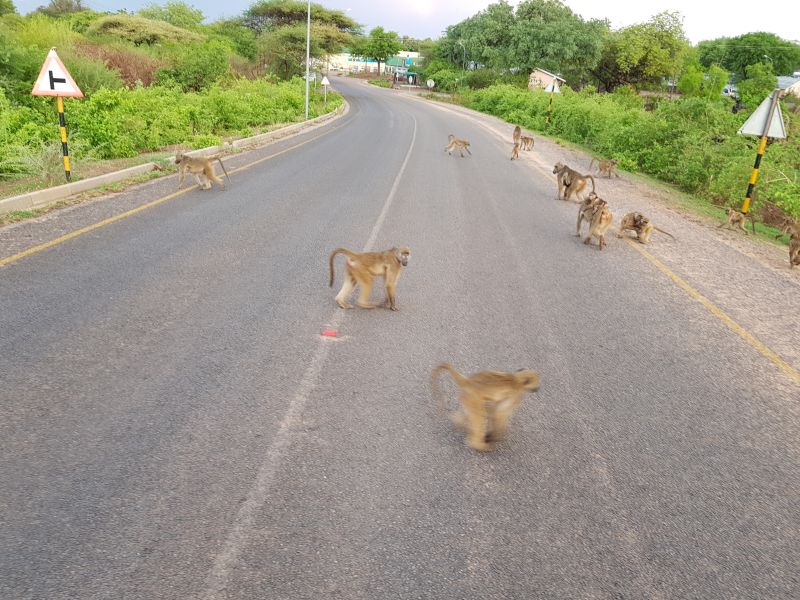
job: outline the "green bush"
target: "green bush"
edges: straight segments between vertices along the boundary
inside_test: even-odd
[[[498,84],[463,95],[461,99],[468,106],[536,131],[541,131],[583,146],[598,156],[616,158],[624,169],[646,173],[677,186],[681,189],[720,204],[738,205],[743,197],[756,152],[757,138],[737,135],[737,131],[749,114],[732,114],[729,102],[722,98],[692,97],[655,103],[651,112],[645,109],[644,99],[625,88],[612,94],[596,94],[592,89],[577,93],[565,88],[554,97],[550,126],[545,125],[550,94],[540,90],[528,91],[509,85]],[[785,117],[790,132],[789,139],[770,144],[765,157],[758,186],[759,201],[774,202],[796,217],[800,217],[800,145],[796,140],[800,130],[797,116],[786,112]]]
[[[156,81],[161,84],[172,82],[178,83],[184,91],[199,91],[210,87],[224,76],[229,67],[228,58],[230,52],[228,44],[223,41],[215,39],[202,44],[189,46],[179,58],[173,67],[164,69],[158,72],[156,76]]]

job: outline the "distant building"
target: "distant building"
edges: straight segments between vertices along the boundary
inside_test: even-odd
[[[558,82],[557,85],[559,87],[564,84],[566,80],[550,72],[537,68],[532,71],[529,77],[528,88],[532,90],[535,89],[548,89],[554,82]]]
[[[777,87],[785,92],[785,94],[789,94],[800,97],[800,76],[795,77],[795,76],[790,77],[786,76],[781,76],[777,78]]]
[[[376,60],[359,56],[353,56],[347,48],[341,53],[329,56],[328,64],[330,69],[338,71],[357,73],[378,73],[378,64]],[[418,52],[413,52],[401,51],[396,56],[388,58],[383,64],[381,71],[384,73],[392,73],[416,70],[412,67],[419,64],[422,58]]]

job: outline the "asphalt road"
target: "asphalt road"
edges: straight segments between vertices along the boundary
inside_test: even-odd
[[[786,599],[800,597],[800,385],[621,240],[600,253],[573,236],[576,205],[555,201],[553,178],[535,165],[508,161],[510,144],[481,123],[450,109],[356,82],[334,81],[352,105],[346,117],[283,144],[287,151],[233,176],[227,190],[194,191],[0,268],[0,598],[12,600],[111,599],[391,599],[608,598]],[[511,424],[510,436],[492,453],[473,453],[434,408],[429,387],[430,371],[443,360],[462,370],[533,368],[543,377],[540,392],[527,396]],[[341,261],[334,291],[327,287],[327,256],[334,247],[380,249],[408,244],[413,256],[398,285],[399,312],[338,309],[332,299],[341,284]],[[441,151],[450,132],[472,141],[472,156],[463,159]],[[162,193],[156,184],[127,195]],[[336,339],[319,336],[328,327],[339,331]]]

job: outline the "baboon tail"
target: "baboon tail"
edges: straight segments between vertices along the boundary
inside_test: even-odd
[[[334,277],[334,260],[336,255],[342,253],[349,257],[353,254],[349,250],[340,247],[332,251],[329,258],[329,268],[330,272],[329,287],[333,287]]]
[[[596,158],[592,158],[590,162],[589,168],[591,171],[594,162],[598,162]]]
[[[446,400],[439,387],[438,380],[441,373],[445,371],[449,372],[456,383],[460,386],[467,382],[467,379],[456,370],[453,366],[448,363],[442,363],[433,370],[431,378],[432,391],[434,399],[437,402],[440,409],[443,414],[447,414]]]
[[[219,162],[219,163],[222,169],[229,181],[230,181],[230,178],[220,157],[218,156],[214,158]]]
[[[653,226],[655,230],[667,235],[672,238],[675,239],[675,236],[668,232],[656,226]]]
[[[587,177],[591,180],[592,184],[592,191],[595,192],[595,180],[593,176],[591,175],[587,175]]]

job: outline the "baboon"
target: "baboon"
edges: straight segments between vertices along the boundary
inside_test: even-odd
[[[557,199],[560,199],[569,200],[573,194],[580,202],[584,199],[582,193],[586,185],[587,178],[592,181],[592,192],[595,192],[595,181],[593,176],[589,174],[583,175],[558,161],[554,166],[553,173],[557,175],[558,190],[557,191]]]
[[[522,150],[527,151],[532,150],[534,146],[534,138],[530,136],[521,136],[520,141]]]
[[[593,158],[590,162],[590,171],[594,162],[598,162],[598,172],[599,176],[603,176],[604,173],[608,178],[611,178],[612,174],[619,178],[619,176],[615,171],[618,165],[618,161],[614,159],[606,160],[601,160]]]
[[[576,237],[580,237],[581,233],[581,226],[583,221],[590,225],[595,208],[600,198],[595,192],[590,192],[580,205],[578,211],[576,227]]]
[[[743,213],[735,209],[730,208],[726,208],[727,217],[726,221],[718,225],[718,229],[725,226],[732,229],[739,228],[747,235],[749,234],[745,228],[745,222],[747,218],[752,218],[749,214]]]
[[[674,239],[673,235],[656,226],[646,217],[642,214],[637,212],[632,212],[625,215],[621,220],[617,234],[617,238],[623,238],[623,231],[631,230],[636,232],[637,239],[640,243],[644,244],[648,243],[653,231],[658,231],[667,235]]]
[[[448,363],[442,363],[433,370],[431,379],[434,399],[438,401],[441,411],[447,413],[446,401],[438,385],[439,374],[447,370],[460,389],[461,410],[447,414],[457,429],[465,429],[468,435],[467,444],[475,450],[484,451],[493,450],[495,443],[503,438],[507,429],[508,419],[521,402],[523,394],[527,391],[536,392],[540,386],[540,376],[532,370],[521,370],[515,373],[491,371],[481,371],[468,377],[464,376]]]
[[[383,277],[386,296],[383,306],[387,306],[394,311],[399,310],[396,305],[396,288],[397,280],[403,267],[407,266],[410,255],[410,248],[402,246],[379,252],[353,252],[344,248],[337,248],[330,254],[329,261],[330,275],[329,286],[333,287],[334,277],[334,259],[337,254],[343,254],[347,257],[346,266],[346,273],[343,285],[336,297],[337,304],[342,308],[351,308],[346,299],[357,285],[361,287],[357,305],[363,308],[373,308],[377,306],[369,302],[374,276]]]
[[[789,250],[789,258],[790,268],[792,268],[796,265],[800,265],[800,221],[785,226],[783,232],[788,233],[790,237]]]
[[[606,246],[604,236],[611,225],[613,217],[606,201],[596,196],[592,209],[589,233],[583,243],[590,246],[592,237],[597,237],[600,251]]]
[[[800,221],[795,222],[786,222],[781,228],[779,233],[775,237],[776,240],[785,235],[790,235],[790,239],[793,234],[796,235],[800,235]]]
[[[202,189],[210,189],[213,181],[224,188],[224,181],[215,175],[212,161],[217,160],[222,168],[229,181],[230,179],[219,155],[204,157],[192,157],[182,153],[178,153],[175,158],[175,162],[178,166],[179,174],[179,190],[184,180],[187,172],[194,175],[198,183]]]
[[[467,153],[471,155],[469,148],[470,146],[470,142],[466,140],[456,138],[452,133],[448,137],[448,144],[444,150],[449,153],[447,154],[451,154],[453,150],[458,149],[461,157],[464,157],[463,151],[464,153],[465,149]]]
[[[519,159],[520,142],[516,142],[513,147],[512,150],[511,156],[511,160],[514,160],[515,158]]]
[[[513,131],[512,138],[513,142],[516,146],[520,141],[521,133],[521,129],[519,125],[516,125]]]

